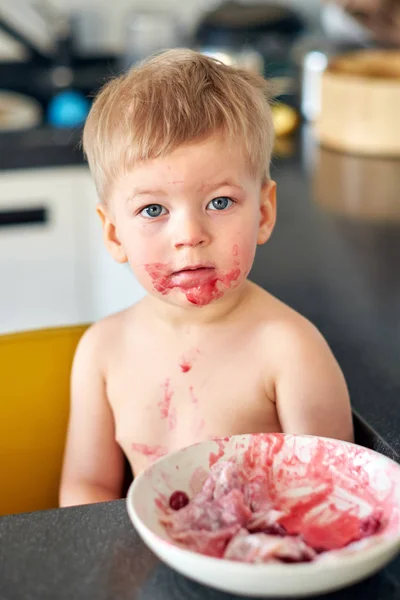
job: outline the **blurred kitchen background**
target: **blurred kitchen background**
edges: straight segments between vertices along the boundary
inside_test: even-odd
[[[115,265],[104,249],[95,211],[96,193],[80,148],[81,129],[94,94],[111,75],[121,73],[135,62],[160,49],[177,46],[190,46],[229,62],[255,69],[271,79],[275,95],[274,115],[277,138],[274,161],[278,182],[295,165],[300,187],[308,186],[310,198],[310,223],[317,211],[338,214],[351,221],[396,222],[400,216],[398,148],[375,148],[366,158],[345,142],[329,144],[329,127],[338,129],[331,119],[332,108],[324,117],[325,145],[314,127],[323,109],[321,82],[329,61],[346,51],[391,48],[396,45],[396,35],[389,35],[387,18],[375,21],[358,6],[346,13],[339,2],[308,0],[220,2],[213,0],[87,0],[0,0],[0,333],[51,326],[94,321],[139,299],[144,293],[126,266]],[[353,243],[346,227],[335,234],[343,237],[343,258],[345,245]],[[398,21],[398,14],[390,16],[390,26]],[[291,274],[288,266],[287,275],[295,281],[299,273]],[[398,58],[395,77],[400,78]],[[306,299],[300,309],[307,313]]]

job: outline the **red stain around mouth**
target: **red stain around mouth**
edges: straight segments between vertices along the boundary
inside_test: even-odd
[[[161,263],[154,263],[145,265],[145,269],[151,278],[155,290],[164,295],[174,288],[180,289],[185,294],[188,301],[193,304],[200,307],[208,304],[220,298],[224,295],[225,290],[230,288],[232,283],[238,279],[241,272],[238,265],[238,261],[235,261],[235,267],[225,274],[219,274],[210,268],[210,274],[207,278],[202,275],[200,282],[196,282],[195,270],[193,273],[193,283],[188,285],[176,283],[171,279],[172,275],[168,265]]]
[[[230,288],[232,282],[236,281],[240,275],[240,269],[236,267],[231,270],[231,271],[224,275],[214,276],[216,275],[211,276],[209,280],[205,281],[203,284],[185,291],[188,301],[197,306],[204,306],[220,298],[224,295],[224,288],[226,289]],[[222,283],[222,289],[217,284]]]
[[[160,293],[164,294],[168,293],[171,287],[167,285],[167,281],[170,271],[167,265],[162,263],[153,263],[145,265],[145,268],[152,280],[154,288]]]
[[[166,448],[162,446],[156,445],[149,445],[141,443],[133,443],[131,448],[135,451],[147,457],[151,460],[154,461],[166,455],[168,452]]]

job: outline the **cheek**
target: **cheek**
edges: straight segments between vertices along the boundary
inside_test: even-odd
[[[226,247],[231,248],[231,259],[233,263],[239,266],[244,276],[247,276],[254,259],[256,249],[258,229],[258,225],[254,219],[242,222],[240,224],[226,242]]]
[[[247,277],[252,266],[254,260],[256,247],[254,243],[249,243],[248,240],[244,240],[240,241],[238,239],[238,243],[233,245],[232,251],[233,261],[240,269],[242,278]]]
[[[124,248],[131,269],[135,277],[142,287],[150,292],[154,289],[156,281],[149,270],[149,266],[154,266],[158,265],[162,268],[166,268],[164,264],[166,257],[165,249],[162,242],[162,235],[154,233],[157,228],[151,228],[137,224],[127,224],[123,229],[120,240]]]
[[[155,262],[159,262],[165,254],[162,243],[162,237],[156,227],[150,227],[145,224],[131,222],[127,224],[121,231],[121,235],[120,240],[128,257],[129,262],[132,268],[141,268],[145,264]]]

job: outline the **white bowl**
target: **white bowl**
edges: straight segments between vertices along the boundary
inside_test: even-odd
[[[146,545],[164,562],[177,571],[196,581],[227,592],[251,596],[305,596],[331,591],[359,581],[376,572],[392,559],[400,549],[400,466],[380,454],[353,444],[324,438],[278,434],[239,435],[238,436],[199,443],[159,459],[133,481],[127,496],[127,509],[133,524]],[[361,517],[381,508],[383,525],[379,533],[339,550],[323,553],[314,562],[294,564],[250,564],[210,557],[188,550],[171,540],[160,520],[163,504],[173,491],[182,490],[192,496],[196,486],[194,474],[210,469],[210,462],[234,458],[240,463],[250,458],[270,465],[269,470],[279,497],[284,501],[304,493],[308,493],[327,476],[333,482],[333,490],[322,514],[325,521],[333,504],[340,510],[352,508]]]

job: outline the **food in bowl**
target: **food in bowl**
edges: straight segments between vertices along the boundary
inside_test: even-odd
[[[170,509],[161,519],[172,539],[182,544],[187,548],[210,556],[247,562],[265,562],[269,561],[292,562],[307,562],[315,559],[323,552],[344,547],[361,539],[377,533],[381,525],[381,511],[378,509],[373,513],[363,518],[350,514],[341,517],[340,529],[328,529],[326,535],[320,530],[315,531],[306,526],[303,532],[302,521],[299,517],[300,509],[310,511],[318,506],[315,501],[304,503],[301,509],[296,505],[290,512],[282,511],[274,503],[265,473],[259,472],[248,474],[230,461],[224,461],[212,466],[210,474],[200,491],[190,500],[185,492],[177,490],[171,496],[169,501]],[[317,503],[324,498],[317,495]],[[326,495],[326,487],[321,494]]]
[[[312,454],[301,457],[296,453],[286,456],[275,470],[273,456],[279,456],[285,438],[280,435],[255,437],[239,461],[235,456],[215,462],[199,491],[190,499],[186,492],[177,489],[172,493],[160,519],[171,539],[190,550],[214,557],[251,563],[279,562],[284,563],[311,562],[328,552],[340,550],[384,530],[387,519],[384,515],[384,502],[391,502],[390,487],[385,498],[374,496],[365,464],[357,460],[358,447],[352,446],[353,456],[337,453],[337,446],[327,440],[316,445]],[[360,457],[366,454],[362,448]],[[204,479],[205,474],[196,474]]]

